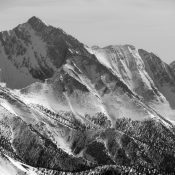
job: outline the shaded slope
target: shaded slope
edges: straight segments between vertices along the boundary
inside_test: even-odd
[[[139,53],[143,60],[144,61],[146,70],[154,82],[159,91],[161,92],[170,104],[173,109],[175,108],[175,75],[173,71],[170,66],[162,61],[159,57],[152,53],[146,52],[148,51],[142,50],[140,48]]]

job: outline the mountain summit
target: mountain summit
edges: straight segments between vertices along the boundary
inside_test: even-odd
[[[68,56],[76,52],[83,55],[87,55],[89,54],[84,47],[79,41],[75,39],[71,36],[66,34],[63,30],[49,26],[45,25],[41,20],[35,17],[33,17],[28,20],[28,22],[20,25],[8,32],[0,32],[0,51],[1,56],[0,57],[1,69],[3,69],[3,78],[9,88],[22,88],[34,82],[39,80],[43,81],[47,78],[52,77],[56,69],[60,67],[65,61]]]
[[[174,125],[175,91],[175,81],[174,62],[170,65],[166,64],[156,55],[130,45],[115,45],[102,48],[96,46],[88,47],[59,28],[47,25],[38,18],[34,16],[25,23],[21,24],[9,31],[0,32],[0,174],[21,175],[25,174],[29,175],[86,174],[166,174],[175,172],[175,129]]]
[[[44,22],[42,20],[35,16],[32,16],[27,22],[31,24],[32,24],[35,23],[33,24],[39,23],[44,24]]]

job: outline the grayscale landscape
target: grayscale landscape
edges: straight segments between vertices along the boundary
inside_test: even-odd
[[[111,44],[104,46],[88,46],[60,28],[47,24],[37,16],[33,16],[24,22],[11,29],[0,32],[0,175],[124,175],[137,175],[148,174],[152,175],[175,174],[175,60],[169,63],[158,55],[143,48],[138,48],[131,44]]]

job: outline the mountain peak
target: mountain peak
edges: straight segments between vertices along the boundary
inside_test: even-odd
[[[31,17],[27,22],[28,23],[36,30],[38,31],[42,29],[47,26],[42,20],[35,16]]]
[[[30,24],[32,22],[43,23],[42,20],[35,16],[32,16],[28,21]]]

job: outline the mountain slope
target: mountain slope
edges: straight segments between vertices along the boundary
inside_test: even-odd
[[[169,66],[153,54],[151,54],[141,49],[137,50],[134,46],[128,45],[117,45],[113,46],[109,46],[104,48],[95,47],[86,49],[90,51],[89,52],[95,55],[100,63],[107,67],[109,71],[118,76],[123,83],[127,85],[130,90],[139,96],[142,101],[156,110],[161,114],[169,118],[174,119],[174,97],[173,99],[175,86],[174,81],[174,74],[170,66]]]
[[[1,102],[0,135],[1,136],[0,149],[1,154],[10,160],[18,168],[22,166],[23,168],[22,172],[27,172],[34,171],[37,175],[41,171],[55,173],[59,171],[77,171],[91,173],[89,172],[107,171],[111,168],[120,175],[123,170],[126,174],[129,171],[144,173],[174,172],[174,141],[175,137],[174,132],[174,126],[165,120],[161,120],[157,118],[142,118],[142,120],[130,119],[124,117],[116,119],[115,125],[111,128],[109,119],[102,113],[92,116],[92,114],[81,115],[81,120],[70,111],[66,112],[61,111],[57,112],[52,109],[47,108],[43,103],[28,101],[27,96],[31,89],[23,89],[19,97],[19,92],[10,91],[4,88],[1,88],[0,98]],[[39,90],[39,86],[31,88]],[[94,169],[99,166],[103,166],[100,169]],[[38,98],[34,96],[34,100]],[[5,169],[4,164],[1,164]]]

